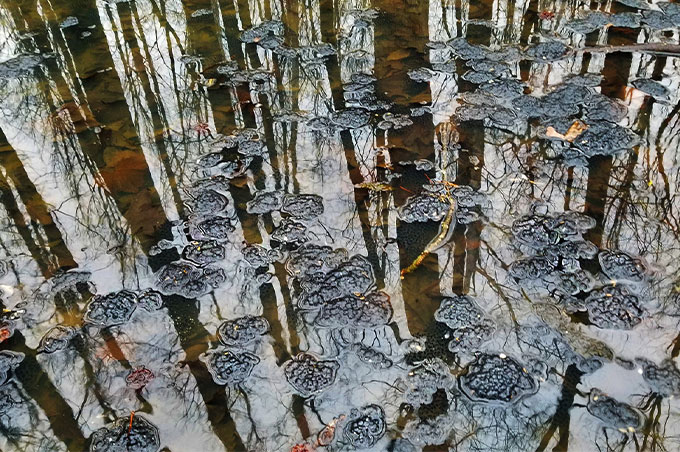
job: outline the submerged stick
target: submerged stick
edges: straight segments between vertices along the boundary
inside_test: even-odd
[[[436,250],[445,241],[449,234],[448,234],[450,227],[456,208],[455,198],[449,194],[447,197],[450,205],[446,215],[440,227],[440,232],[427,246],[424,250],[413,262],[409,267],[401,270],[401,277],[413,271],[420,266],[425,257]]]
[[[409,267],[401,270],[400,274],[401,280],[407,274],[415,270],[429,254],[435,251],[450,239],[450,233],[454,229],[450,228],[456,209],[456,201],[449,191],[449,186],[456,186],[448,181],[446,172],[447,162],[447,152],[450,142],[458,140],[458,134],[453,125],[449,122],[443,122],[440,126],[442,148],[444,151],[442,154],[442,182],[447,193],[441,197],[449,201],[449,208],[445,217],[440,226],[440,232],[426,247],[422,253],[415,259]],[[425,175],[431,185],[434,183],[426,173]]]

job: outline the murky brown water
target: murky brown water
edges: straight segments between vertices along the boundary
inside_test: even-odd
[[[361,1],[0,0],[0,444],[1,451],[397,451],[679,451],[680,237],[680,93],[680,5],[666,2],[436,1]]]

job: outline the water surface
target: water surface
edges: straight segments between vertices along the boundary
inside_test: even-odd
[[[678,317],[680,313],[680,161],[680,4],[642,1],[426,0],[286,0],[1,0],[0,5],[0,445],[1,451],[422,451],[680,451],[680,386]]]

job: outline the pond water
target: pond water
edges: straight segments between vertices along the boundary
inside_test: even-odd
[[[659,1],[445,0],[1,0],[0,15],[0,449],[4,451],[210,452],[215,451],[680,451],[680,333],[680,4]]]

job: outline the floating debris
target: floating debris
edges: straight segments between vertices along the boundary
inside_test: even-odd
[[[334,299],[322,304],[320,310],[313,323],[319,327],[334,328],[347,328],[358,329],[373,328],[388,324],[392,318],[393,312],[390,302],[390,297],[384,292],[376,291],[361,295],[350,294],[339,298]]]
[[[435,221],[436,222],[442,221],[450,209],[450,205],[449,201],[444,200],[438,196],[428,193],[409,197],[404,205],[398,209],[398,215],[400,220],[408,223],[417,222]]]
[[[585,116],[589,121],[606,121],[614,123],[618,123],[625,118],[628,112],[628,108],[624,104],[617,100],[611,99],[602,95],[593,95],[592,97],[584,102]]]
[[[157,427],[140,415],[133,413],[130,418],[126,417],[117,419],[112,425],[99,429],[92,434],[90,445],[90,452],[114,452],[123,451],[150,452],[157,452],[160,447],[160,441]]]
[[[298,278],[306,278],[320,273],[325,274],[338,267],[343,262],[350,258],[346,249],[334,249],[328,246],[323,246],[310,243],[303,245],[296,250],[290,253],[285,265],[287,272],[292,276]]]
[[[296,195],[286,195],[283,200],[281,211],[297,219],[308,220],[314,219],[322,214],[324,210],[322,197],[317,195],[303,194]]]
[[[417,82],[429,82],[432,78],[435,72],[427,68],[418,68],[409,71],[408,76],[413,80]]]
[[[593,388],[590,393],[587,409],[589,413],[599,419],[608,426],[626,432],[635,432],[641,425],[641,418],[639,413],[632,407],[626,404],[606,395],[597,388]]]
[[[366,294],[374,284],[375,280],[370,262],[364,256],[356,255],[343,262],[327,273],[303,280],[300,284],[302,289],[297,302],[300,309],[319,309],[327,303],[345,296],[356,294]]]
[[[635,283],[639,283],[643,281],[647,272],[646,266],[641,259],[633,257],[621,251],[609,250],[603,250],[598,254],[598,259],[603,271],[611,280]]]
[[[669,89],[665,86],[656,81],[648,79],[638,79],[631,82],[631,85],[635,88],[657,99],[662,101],[666,101],[670,100],[670,94]]]
[[[163,293],[169,295],[175,294],[182,295],[189,298],[194,298],[204,294],[217,287],[226,280],[226,276],[221,268],[207,266],[203,267],[199,267],[187,261],[177,261],[166,265],[160,269],[156,276],[156,283],[159,290]]]
[[[643,0],[617,0],[617,2],[630,7],[638,9],[647,10],[655,10],[658,8],[653,3],[649,3]]]
[[[2,350],[0,353],[0,386],[4,385],[8,381],[10,377],[10,373],[14,371],[20,364],[23,360],[25,356],[23,353],[14,352],[6,350]]]
[[[377,350],[359,343],[353,345],[352,349],[361,361],[377,369],[384,369],[392,367],[393,361],[383,353]]]
[[[588,312],[588,318],[591,323],[599,328],[628,330],[634,328],[646,317],[646,313],[639,298],[635,295],[631,293],[622,285],[609,285],[593,290],[585,300],[584,304]]]
[[[644,379],[656,393],[667,397],[680,395],[680,371],[672,360],[664,360],[659,366],[651,361],[643,358],[637,358],[636,363],[642,367],[642,375]]]
[[[343,427],[344,437],[355,449],[366,449],[375,446],[379,440],[383,437],[386,431],[386,423],[384,410],[379,405],[371,404],[357,409],[357,408],[352,409]]]
[[[477,350],[480,345],[490,339],[495,329],[495,325],[493,321],[487,317],[484,312],[471,297],[465,296],[458,296],[454,297],[447,297],[442,300],[439,308],[435,311],[434,318],[439,322],[445,323],[451,330],[451,341],[448,348],[453,352],[465,350]]]
[[[517,360],[503,354],[495,355],[481,354],[469,366],[467,372],[459,378],[461,388],[467,396],[476,401],[499,403],[507,404],[516,402],[523,397],[535,393],[538,389],[538,385],[534,379]]]
[[[448,367],[443,361],[437,358],[432,358],[424,361],[420,364],[409,371],[405,380],[406,385],[406,389],[404,393],[404,400],[411,405],[417,407],[432,403],[434,394],[441,389],[446,390],[453,387],[454,380]]]
[[[224,259],[226,250],[222,244],[214,240],[205,240],[201,241],[192,241],[185,247],[182,254],[183,258],[196,264],[201,266],[217,262]]]
[[[15,328],[15,324],[10,320],[7,319],[0,321],[0,343],[4,342],[14,335]]]
[[[154,373],[150,370],[143,366],[141,366],[131,370],[127,375],[125,379],[127,385],[133,389],[140,390],[147,386],[155,377]]]
[[[137,295],[133,292],[125,290],[102,295],[95,295],[88,305],[84,316],[85,322],[102,327],[107,327],[121,325],[130,320],[137,307]]]
[[[302,223],[289,219],[284,219],[279,225],[271,234],[270,238],[274,241],[294,246],[298,246],[307,241],[307,227]]]
[[[209,189],[200,192],[187,203],[192,212],[197,215],[209,215],[213,216],[225,211],[229,203],[228,199],[223,195],[214,190]]]
[[[650,27],[654,29],[661,30],[670,30],[678,27],[678,21],[676,17],[670,16],[662,12],[658,11],[644,10],[642,13],[642,22]]]
[[[347,108],[337,112],[332,116],[332,123],[344,129],[356,129],[365,126],[369,122],[371,117],[370,113],[365,110],[357,108]]]
[[[245,260],[254,268],[264,268],[277,261],[282,258],[280,251],[269,249],[257,244],[252,244],[245,247],[242,251]]]
[[[419,450],[414,446],[435,446],[444,444],[451,433],[452,427],[452,422],[446,413],[430,419],[423,419],[417,418],[408,422],[404,429],[403,434],[408,441],[399,443],[402,448],[406,451],[412,451]]]
[[[281,35],[284,30],[284,24],[280,21],[273,20],[271,21],[264,21],[257,25],[242,32],[240,38],[244,43],[261,43],[266,41],[277,35]]]
[[[552,40],[548,41],[542,42],[530,47],[527,51],[527,55],[540,61],[554,61],[563,57],[569,49],[567,45],[560,41]]]
[[[599,29],[603,28],[612,22],[609,14],[599,11],[588,11],[585,15],[578,19],[567,22],[566,26],[577,33],[587,34]]]
[[[217,332],[220,342],[226,346],[233,347],[241,347],[257,340],[268,332],[270,327],[268,322],[264,317],[258,316],[246,316],[235,319],[226,321],[219,326]]]
[[[0,80],[5,80],[30,75],[34,69],[40,65],[44,60],[40,55],[32,54],[21,54],[0,63]]]
[[[63,29],[71,27],[79,24],[79,21],[77,17],[73,16],[69,16],[63,20],[59,25],[59,27]]]
[[[210,9],[207,8],[203,9],[199,9],[192,12],[190,16],[193,18],[201,17],[203,16],[212,15],[213,13],[214,12]]]
[[[332,360],[320,360],[311,354],[305,353],[301,353],[296,356],[284,364],[283,369],[287,380],[290,384],[298,393],[304,397],[314,396],[330,387],[335,382],[337,373],[340,367],[339,362]]]
[[[246,204],[247,212],[253,214],[265,214],[280,210],[283,205],[283,193],[279,191],[261,191],[255,193],[255,197]]]
[[[582,234],[595,226],[595,220],[585,215],[575,212],[566,212],[553,215],[541,215],[535,214],[524,216],[515,221],[512,226],[513,237],[521,243],[538,252],[547,250],[562,243],[569,241],[582,241]]]
[[[212,377],[214,382],[219,385],[234,386],[244,382],[251,374],[255,366],[260,363],[260,358],[253,354],[248,352],[240,352],[216,350],[211,350],[200,356],[201,361],[205,362]]]
[[[376,127],[383,130],[398,129],[410,126],[414,122],[406,115],[400,114],[396,114],[389,112],[383,113],[383,120],[378,123]]]
[[[68,348],[72,340],[77,336],[77,331],[72,327],[59,325],[50,329],[43,337],[40,342],[38,349],[39,352],[49,354],[64,350]]]
[[[218,216],[208,218],[198,217],[191,218],[188,222],[189,233],[190,237],[196,240],[213,240],[221,242],[229,241],[231,234],[235,231],[234,220],[230,218]]]

